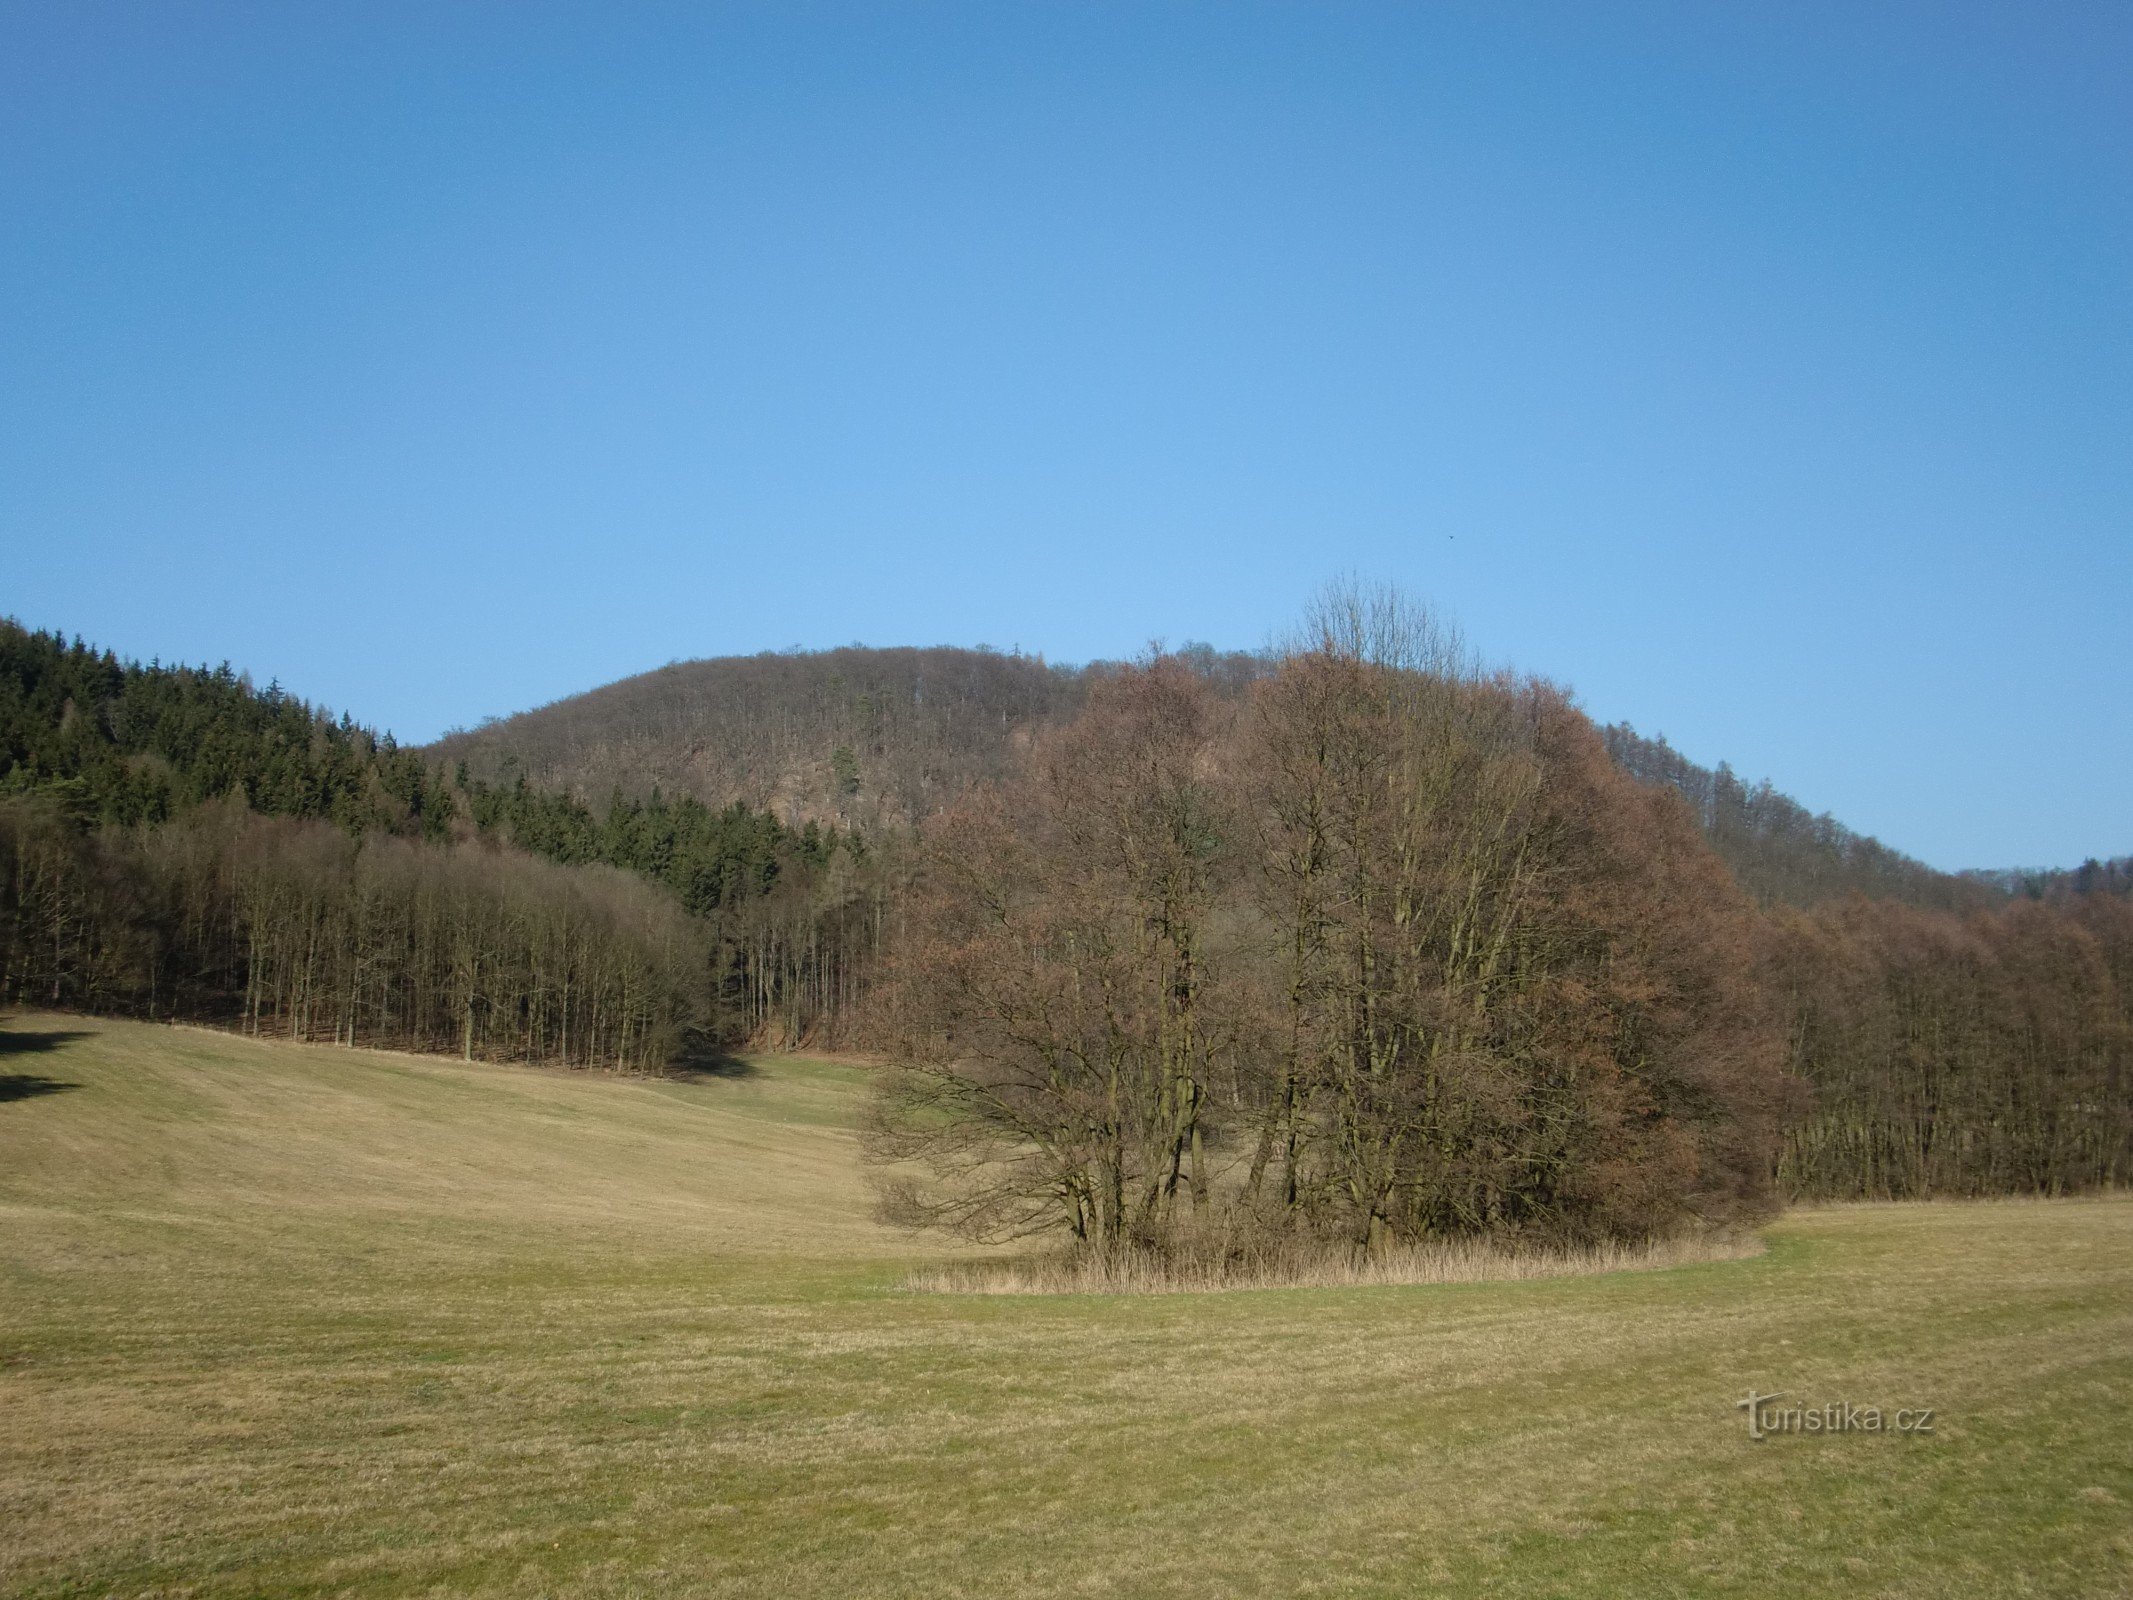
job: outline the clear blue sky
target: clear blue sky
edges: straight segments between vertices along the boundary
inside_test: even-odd
[[[584,6],[34,4],[0,8],[0,610],[148,658],[228,661],[416,740],[674,659],[800,644],[986,642],[1076,660],[1189,639],[1257,646],[1331,573],[1389,577],[1445,606],[1489,657],[1568,682],[1597,717],[1630,720],[1942,866],[2069,863],[2133,845],[2133,7],[1833,4]]]

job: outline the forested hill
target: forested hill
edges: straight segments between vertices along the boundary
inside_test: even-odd
[[[1084,703],[1088,682],[1111,668],[1050,666],[1040,657],[958,648],[851,648],[680,662],[442,739],[430,752],[492,784],[517,780],[603,802],[617,786],[630,795],[688,796],[714,808],[736,803],[773,812],[788,822],[902,827],[929,815],[976,782],[998,777],[1036,730],[1069,721]],[[1257,671],[1259,658],[1190,645],[1182,654],[1220,682],[1239,684]]]
[[[261,691],[230,668],[142,665],[55,633],[39,633],[0,617],[0,793],[34,796],[84,823],[151,824],[168,820],[207,800],[236,795],[257,812],[330,821],[352,832],[374,830],[439,836],[452,814],[453,803],[426,758],[343,717],[336,718],[273,685]]]
[[[567,792],[597,804],[613,794],[687,796],[713,807],[739,804],[784,818],[866,828],[907,825],[931,814],[972,783],[1000,776],[1035,731],[1071,720],[1086,700],[1089,683],[1117,666],[1061,667],[1024,655],[951,648],[849,649],[681,662],[451,736],[429,748],[449,765],[464,762],[475,780]],[[1806,808],[1766,783],[1745,785],[1723,764],[1715,771],[1696,765],[1666,744],[1619,725],[1603,730],[1611,755],[1632,776],[1682,792],[1717,851],[1748,890],[1764,901],[1806,906],[1853,892],[1927,907],[1955,909],[1994,903],[2022,890],[1997,876],[1944,874]],[[1180,655],[1227,693],[1237,693],[1266,670],[1264,657],[1189,645]]]
[[[878,926],[879,873],[854,835],[683,798],[614,796],[599,810],[562,793],[460,778],[432,757],[224,667],[147,665],[0,618],[0,1001],[225,1023],[308,1036],[524,1059],[658,1066],[691,1034],[753,1034],[780,1022],[791,1035],[857,988],[856,955]]]
[[[1767,781],[1745,785],[1723,761],[1714,771],[1690,761],[1661,738],[1647,740],[1626,723],[1603,727],[1602,735],[1616,763],[1641,781],[1673,788],[1687,800],[1705,834],[1745,889],[1764,902],[1808,906],[1852,893],[1934,909],[1965,910],[2001,901],[2014,889],[1987,876],[1946,874],[1849,828],[1826,814],[1816,815]]]
[[[1026,655],[942,647],[792,652],[674,664],[414,749],[223,668],[140,666],[90,646],[0,620],[0,787],[36,791],[89,822],[154,823],[234,792],[260,813],[321,818],[345,828],[443,836],[457,815],[552,858],[646,868],[639,849],[584,845],[596,808],[606,832],[637,836],[639,807],[684,807],[726,877],[732,821],[750,835],[814,822],[848,835],[908,828],[975,783],[1001,776],[1037,731],[1070,722],[1115,663],[1063,668]],[[2133,887],[2133,864],[2121,859],[2054,871],[1939,872],[1720,764],[1714,771],[1622,723],[1602,730],[1610,755],[1631,776],[1681,792],[1713,846],[1747,890],[1766,903],[1808,906],[1855,893],[1927,908],[1957,910]],[[1228,698],[1266,672],[1267,658],[1194,645],[1176,654]],[[695,905],[703,896],[656,870]],[[796,830],[782,853],[802,848]]]
[[[1852,893],[1932,909],[1968,911],[2016,900],[2060,901],[2093,894],[2133,897],[2133,856],[2089,860],[2073,868],[1969,870],[1954,874],[1941,872],[1849,828],[1826,814],[1816,815],[1765,780],[1748,786],[1722,761],[1714,771],[1690,761],[1661,738],[1647,740],[1625,723],[1600,730],[1616,763],[1640,780],[1673,788],[1688,800],[1706,835],[1746,889],[1765,902],[1807,907]]]
[[[1081,673],[1048,667],[1040,658],[956,649],[852,649],[680,662],[443,738],[430,752],[482,782],[527,784],[599,801],[619,787],[625,794],[686,796],[717,808],[736,802],[798,820],[908,823],[931,812],[956,793],[1004,770],[1011,748],[1034,729],[1070,717],[1084,698]]]

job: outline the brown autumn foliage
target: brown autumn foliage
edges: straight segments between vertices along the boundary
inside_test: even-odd
[[[1195,677],[1172,664],[1158,664],[1105,685],[1081,720],[1039,741],[1022,771],[1003,785],[977,788],[928,828],[926,862],[904,911],[904,932],[879,1009],[887,1039],[906,1066],[882,1133],[885,1150],[929,1162],[943,1181],[925,1195],[904,1194],[906,1209],[984,1234],[1011,1236],[1067,1223],[1079,1238],[1115,1243],[1149,1234],[1185,1198],[1204,1209],[1212,1194],[1206,1144],[1219,1115],[1211,1098],[1253,1045],[1247,950],[1214,917],[1237,873],[1227,789],[1217,769],[1226,718]]]
[[[1778,1157],[1781,1182],[1795,1196],[1877,1198],[2066,1192],[2133,1182],[2133,901],[2094,895],[2057,904],[2028,902],[1962,916],[1858,898],[1806,912],[1775,912],[1770,980],[1792,1022],[1792,1058],[1816,1091],[1812,1110],[1788,1130]]]
[[[974,781],[999,774],[1029,732],[1070,717],[1081,705],[1082,676],[1018,654],[950,649],[849,649],[677,663],[438,741],[430,753],[494,782],[522,775],[534,785],[602,803],[611,791],[692,796],[716,808],[735,801],[788,818],[878,826],[926,815]]]
[[[883,1038],[906,1065],[883,1100],[876,1151],[906,1174],[893,1196],[903,1215],[1003,1237],[1062,1226],[1096,1252],[1182,1249],[1247,1233],[1303,1233],[1356,1248],[1476,1231],[1550,1239],[1625,1237],[1759,1213],[1770,1202],[1770,1155],[1787,1086],[1754,977],[1754,917],[1676,799],[1621,776],[1591,726],[1547,686],[1478,677],[1428,622],[1383,599],[1348,597],[1322,609],[1311,631],[1239,706],[1176,661],[1157,658],[1092,687],[1084,716],[1041,741],[1011,779],[978,790],[934,823],[881,1014]]]

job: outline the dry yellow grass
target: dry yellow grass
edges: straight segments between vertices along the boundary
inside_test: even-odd
[[[1213,1259],[1162,1260],[1135,1254],[1108,1261],[1081,1255],[1057,1255],[925,1266],[911,1273],[906,1286],[921,1292],[984,1294],[1198,1293],[1278,1289],[1375,1287],[1509,1282],[1664,1269],[1754,1257],[1764,1251],[1761,1239],[1749,1234],[1686,1234],[1639,1243],[1605,1243],[1582,1247],[1512,1249],[1485,1241],[1455,1240],[1393,1248],[1363,1257],[1258,1253],[1237,1262]]]
[[[459,1062],[449,1058],[264,1041],[202,1029],[154,1027],[66,1017],[25,1016],[6,1025],[13,1036],[79,1035],[74,1047],[2,1058],[33,1074],[49,1062],[82,1063],[73,1091],[23,1104],[15,1118],[38,1135],[11,1143],[5,1201],[41,1212],[46,1225],[93,1216],[102,1227],[152,1219],[164,1229],[197,1227],[214,1253],[295,1243],[307,1249],[323,1234],[374,1243],[407,1226],[500,1244],[600,1240],[613,1247],[684,1249],[710,1255],[839,1257],[912,1252],[909,1238],[876,1224],[848,1126],[862,1070],[828,1061],[783,1057],[773,1071],[683,1082]]]
[[[910,1295],[903,1280],[954,1255],[874,1224],[847,1125],[864,1075],[835,1063],[765,1060],[753,1076],[671,1086],[269,1044],[136,1025],[15,1017],[0,1074],[72,1086],[0,1098],[0,1591],[21,1595],[1163,1596],[1660,1595],[2099,1596],[2133,1593],[2133,1204],[2126,1200],[1826,1209],[1785,1218],[1757,1258],[1524,1282],[1295,1289],[1216,1295]],[[1934,1434],[1749,1440],[1734,1402],[1749,1389],[1938,1411]]]

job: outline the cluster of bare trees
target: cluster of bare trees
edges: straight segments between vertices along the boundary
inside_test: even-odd
[[[1241,695],[1223,695],[1185,663],[1161,658],[1092,683],[1084,715],[1040,739],[1009,781],[981,787],[930,825],[878,1024],[905,1067],[884,1099],[877,1139],[903,1213],[1002,1237],[1063,1225],[1094,1251],[1169,1250],[1269,1230],[1355,1245],[1488,1230],[1562,1239],[1641,1234],[1763,1206],[1786,1079],[1755,981],[1754,913],[1706,848],[1680,800],[1620,775],[1590,725],[1546,686],[1479,676],[1445,632],[1392,597],[1346,593],[1322,604],[1306,636]]]
[[[224,1023],[282,1036],[633,1070],[664,1066],[700,1013],[706,955],[705,931],[657,887],[613,867],[566,867],[473,842],[443,847],[383,834],[354,836],[315,820],[260,817],[231,802],[208,804],[156,829],[80,832],[32,802],[0,805],[0,1003],[38,1004]]]
[[[851,1020],[863,1010],[887,943],[898,925],[898,896],[906,880],[905,851],[899,838],[888,836],[863,853],[841,848],[819,863],[784,871],[766,892],[720,905],[706,919],[712,955],[709,971],[709,1009],[722,1036],[775,1048],[848,1042]]]
[[[1813,1109],[1788,1130],[1780,1152],[1780,1179],[1788,1193],[1837,1199],[2064,1192],[2133,1182],[2133,901],[2106,893],[1957,914],[1862,899],[1774,917],[1772,980],[1790,1019],[1794,1068],[1815,1087]]]

